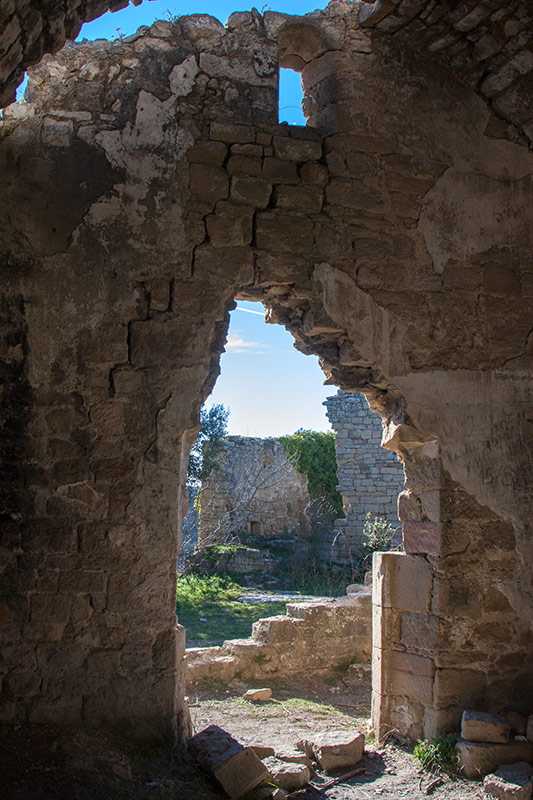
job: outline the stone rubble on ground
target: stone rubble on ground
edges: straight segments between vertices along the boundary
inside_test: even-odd
[[[251,689],[247,690],[243,695],[244,699],[248,700],[252,702],[264,702],[269,700],[272,696],[272,690],[266,687],[265,688]]]
[[[191,738],[189,742],[189,748],[193,756],[206,773],[217,780],[230,798],[239,798],[259,785],[268,781],[271,777],[266,767],[250,747],[245,747],[227,732],[218,726],[212,725]]]

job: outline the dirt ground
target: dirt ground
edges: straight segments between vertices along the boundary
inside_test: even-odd
[[[125,731],[113,730],[2,725],[0,729],[0,800],[221,800],[225,796],[197,767],[184,750],[168,746],[153,747],[128,739]],[[277,751],[294,748],[296,741],[318,731],[354,728],[365,732],[369,711],[369,680],[356,669],[350,668],[345,672],[319,679],[294,681],[290,684],[272,682],[273,700],[256,706],[241,697],[249,685],[234,682],[228,686],[212,685],[189,690],[192,721],[196,732],[211,724],[220,725],[245,744],[272,746]],[[363,763],[364,773],[321,791],[310,787],[289,797],[293,800],[421,800],[435,777],[419,770],[409,745],[392,741],[381,747],[368,738]],[[431,789],[430,796],[439,800],[481,800],[483,793],[480,783],[444,776],[443,783]],[[328,779],[318,773],[311,779],[318,785]]]
[[[318,732],[339,729],[357,729],[367,734],[370,694],[368,675],[362,678],[356,669],[350,668],[345,672],[319,679],[293,681],[289,684],[272,682],[268,684],[273,691],[273,700],[263,704],[254,704],[243,699],[242,695],[249,685],[234,681],[226,687],[221,685],[188,690],[194,728],[196,733],[211,724],[216,724],[228,731],[244,744],[271,746],[278,752],[295,749],[296,742]],[[360,766],[364,768],[364,773],[322,791],[311,787],[290,795],[291,800],[399,800],[421,800],[429,795],[437,800],[480,800],[485,797],[480,783],[443,774],[439,785],[430,786],[439,776],[430,774],[420,769],[412,754],[412,746],[405,742],[390,740],[386,745],[377,745],[372,738],[367,738],[364,758]],[[311,780],[318,785],[333,776],[323,776],[318,773]]]

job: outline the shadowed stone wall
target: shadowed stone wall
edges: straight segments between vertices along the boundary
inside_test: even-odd
[[[234,297],[262,301],[303,352],[317,354],[328,381],[350,391],[362,391],[384,422],[384,445],[402,456],[407,487],[400,504],[405,553],[387,555],[377,564],[374,585],[374,721],[379,733],[393,727],[411,736],[445,731],[456,724],[463,706],[497,709],[530,704],[533,612],[531,509],[531,317],[533,292],[530,219],[532,158],[518,129],[506,127],[482,97],[431,54],[385,33],[359,27],[357,6],[340,2],[306,19],[258,12],[233,14],[226,27],[204,15],[156,25],[125,42],[76,45],[43,60],[31,75],[27,105],[10,107],[0,125],[0,237],[2,284],[3,463],[2,570],[2,719],[14,722],[127,722],[138,735],[157,735],[173,726],[188,728],[183,686],[184,631],[175,625],[176,516],[186,511],[185,482],[188,450],[198,431],[199,409],[215,380]],[[277,126],[278,57],[302,70],[309,127]]]
[[[333,555],[338,559],[347,560],[351,552],[364,542],[363,529],[368,514],[385,519],[396,529],[400,525],[397,514],[398,496],[404,485],[403,467],[395,454],[381,447],[382,429],[379,417],[371,411],[363,395],[340,391],[325,401],[326,413],[336,434],[335,441],[339,485],[338,490],[343,497],[345,518],[336,521],[334,533],[329,548],[335,542]]]

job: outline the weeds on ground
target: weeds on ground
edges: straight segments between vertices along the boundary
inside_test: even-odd
[[[455,746],[458,736],[452,735],[431,740],[418,740],[414,750],[414,757],[424,769],[431,773],[454,772],[457,767],[458,757]]]
[[[243,603],[237,599],[246,591],[245,587],[239,585],[231,575],[207,575],[185,574],[177,577],[176,613],[179,621],[186,629],[188,646],[205,646],[220,645],[227,639],[250,637],[253,623],[262,618],[285,613],[285,602],[265,603]]]

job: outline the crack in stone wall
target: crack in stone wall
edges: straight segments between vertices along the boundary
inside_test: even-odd
[[[83,44],[44,58],[31,74],[28,104],[8,108],[0,124],[0,159],[9,177],[0,196],[1,273],[9,313],[3,322],[2,357],[14,390],[2,400],[13,447],[3,453],[10,501],[3,551],[2,715],[6,721],[113,723],[125,719],[141,735],[160,735],[176,724],[182,736],[188,726],[183,694],[184,631],[175,625],[176,517],[183,513],[187,451],[198,430],[199,408],[214,384],[234,297],[264,301],[270,321],[285,325],[301,352],[317,354],[328,381],[350,391],[362,391],[383,420],[385,446],[401,455],[406,471],[404,552],[393,561],[414,574],[407,597],[393,580],[388,598],[377,593],[375,715],[379,729],[398,724],[411,735],[449,729],[466,700],[495,710],[528,702],[528,662],[532,655],[531,424],[531,356],[527,348],[532,309],[531,226],[517,226],[507,213],[510,184],[518,191],[516,214],[527,219],[532,166],[527,148],[490,128],[491,112],[476,93],[430,56],[358,25],[355,6],[340,3],[307,19],[255,13],[233,14],[226,27],[203,15],[155,25],[124,42]],[[303,128],[277,125],[278,56],[301,67],[310,125]],[[420,697],[400,673],[418,674],[415,663],[431,671],[431,696]],[[422,614],[424,623],[413,640],[406,613]],[[394,630],[386,632],[386,609],[401,612]],[[68,180],[55,198],[63,162]],[[495,241],[484,229],[500,218]],[[410,654],[412,668],[391,653]]]

